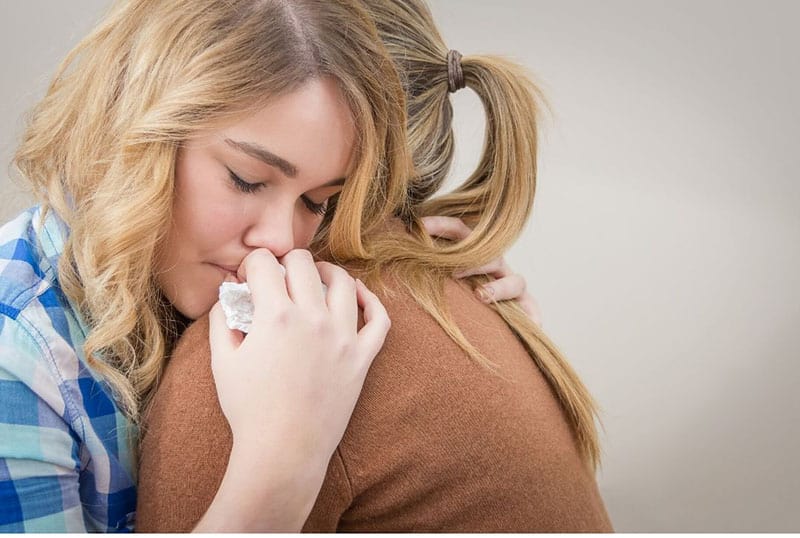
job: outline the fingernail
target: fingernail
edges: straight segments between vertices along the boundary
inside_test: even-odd
[[[488,286],[477,288],[476,293],[480,300],[486,303],[491,302],[494,295],[494,289]]]
[[[224,281],[227,282],[235,282],[238,280],[231,275],[229,274],[225,276]]]

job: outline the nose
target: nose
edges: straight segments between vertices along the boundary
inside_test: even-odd
[[[265,248],[269,250],[279,259],[294,248],[294,211],[292,207],[281,207],[272,204],[269,208],[264,208],[254,218],[245,232],[243,240],[248,247],[254,248]]]

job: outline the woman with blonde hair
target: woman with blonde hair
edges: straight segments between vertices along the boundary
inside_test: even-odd
[[[302,524],[354,407],[370,364],[384,341],[390,322],[380,300],[362,283],[332,262],[314,261],[306,249],[312,241],[334,261],[356,259],[368,264],[378,253],[368,239],[394,217],[420,225],[407,200],[406,183],[412,169],[405,138],[404,90],[364,8],[355,1],[132,0],[117,2],[105,19],[67,56],[42,101],[34,108],[14,162],[41,202],[0,229],[0,531],[126,531],[134,527],[137,487],[137,447],[141,412],[155,393],[177,338],[189,321],[209,313],[215,390],[234,437],[223,485],[195,530],[295,528]],[[247,338],[227,329],[216,296],[224,279],[241,279],[250,285],[255,306],[253,334]]]
[[[408,102],[407,136],[415,168],[406,188],[406,212],[397,212],[398,219],[364,241],[374,256],[367,258],[337,253],[350,270],[384,284],[377,291],[393,322],[384,346],[373,363],[351,421],[329,464],[319,495],[302,528],[309,532],[356,531],[572,532],[613,530],[593,476],[599,460],[595,402],[563,356],[527,314],[523,302],[494,300],[488,306],[475,300],[466,286],[451,279],[454,270],[478,266],[476,270],[462,271],[477,285],[499,285],[484,274],[503,276],[505,268],[499,256],[518,236],[531,211],[536,177],[537,116],[542,98],[521,67],[493,56],[462,56],[444,45],[427,7],[421,0],[363,0],[400,74]],[[224,485],[223,467],[231,455],[231,433],[217,401],[209,364],[214,349],[208,343],[209,322],[202,319],[186,329],[147,416],[147,430],[143,440],[139,513],[142,531],[181,531],[192,527]],[[467,86],[479,94],[487,113],[486,143],[477,170],[453,192],[437,195],[453,158],[452,110],[448,94]],[[434,228],[445,238],[432,241],[420,231],[423,218]],[[443,217],[462,217],[474,230],[449,224]]]

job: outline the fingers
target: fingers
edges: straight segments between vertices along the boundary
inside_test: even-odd
[[[290,299],[296,304],[303,306],[321,308],[325,308],[325,294],[323,290],[319,272],[310,252],[302,249],[295,249],[283,256],[281,261],[286,270],[285,283]]]
[[[511,274],[510,269],[503,258],[501,257],[479,267],[458,272],[453,274],[453,278],[464,278],[473,275],[485,274],[490,275],[498,279],[503,278]]]
[[[541,312],[537,302],[530,294],[524,293],[518,300],[519,304],[532,320],[541,328],[542,326]]]
[[[239,348],[245,336],[240,331],[232,330],[227,327],[225,315],[219,302],[217,302],[210,311],[209,316],[209,341],[212,357],[224,355]]]
[[[385,308],[376,295],[369,290],[361,281],[357,279],[356,284],[357,298],[359,306],[363,309],[365,324],[358,333],[359,345],[369,357],[368,366],[372,361],[382,347],[388,332],[391,326],[391,322]]]
[[[321,280],[328,288],[326,299],[328,310],[335,315],[347,334],[353,334],[357,331],[358,315],[358,306],[355,280],[342,268],[327,262],[317,262],[316,266]]]
[[[476,288],[475,292],[479,299],[486,303],[496,301],[500,301],[520,298],[526,290],[526,280],[520,275],[513,274],[500,279],[492,281]]]
[[[250,290],[254,307],[254,317],[267,312],[274,311],[280,307],[285,307],[289,299],[285,278],[277,259],[268,249],[261,248],[253,251],[245,257],[238,271],[238,276],[241,281],[247,283]]]
[[[531,295],[526,292],[526,281],[522,276],[513,273],[502,257],[482,266],[454,273],[453,277],[458,279],[470,276],[483,274],[493,276],[496,280],[479,287],[475,291],[477,298],[486,303],[515,299],[534,322],[541,327],[541,316],[538,305]],[[429,216],[421,219],[426,231],[433,236],[453,240],[464,240],[473,230],[459,218],[444,216]]]
[[[513,275],[500,280],[495,281],[476,288],[475,293],[479,300],[485,303],[497,302],[507,300],[516,300],[533,322],[542,328],[541,313],[538,304],[535,300],[525,289],[526,284],[523,278],[517,275]]]
[[[473,230],[460,219],[455,217],[439,216],[429,216],[421,219],[424,226],[429,235],[452,240],[464,240]]]
[[[537,325],[542,326],[540,309],[534,298],[526,291],[527,285],[525,278],[521,275],[513,273],[501,257],[481,267],[453,274],[454,278],[462,278],[473,275],[486,274],[493,276],[497,279],[476,288],[474,293],[478,299],[487,304],[507,300],[516,300],[527,314]]]

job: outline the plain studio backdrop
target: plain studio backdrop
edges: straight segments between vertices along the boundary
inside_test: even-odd
[[[547,95],[553,111],[543,121],[537,193],[532,220],[507,258],[513,269],[524,274],[543,311],[544,328],[569,358],[603,408],[603,462],[597,480],[617,531],[800,531],[800,398],[796,384],[800,378],[800,131],[800,2],[697,0],[516,1],[432,0],[432,8],[449,46],[465,54],[500,53],[526,64]],[[110,4],[109,0],[0,1],[0,155],[3,165],[0,220],[7,221],[31,203],[5,172],[21,131],[23,113],[41,96],[58,63]],[[458,135],[457,161],[450,188],[471,170],[481,149],[484,117],[476,95],[464,89],[453,97]]]

